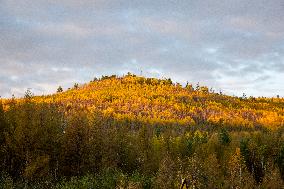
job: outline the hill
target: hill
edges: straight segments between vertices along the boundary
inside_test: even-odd
[[[274,98],[234,97],[212,91],[204,86],[193,86],[188,84],[184,87],[167,79],[146,78],[129,74],[123,77],[111,76],[105,76],[80,86],[76,84],[72,89],[45,96],[34,96],[28,91],[24,98],[2,99],[0,106],[0,167],[2,171],[0,179],[0,188],[10,185],[17,187],[30,187],[67,188],[81,186],[88,188],[178,188],[181,178],[188,178],[196,188],[224,188],[237,187],[242,188],[249,187],[278,188],[283,186],[284,174],[284,136],[283,132],[284,116],[284,98]]]
[[[194,87],[188,83],[184,88],[180,84],[175,84],[169,79],[144,78],[129,74],[125,77],[105,76],[98,80],[93,81],[87,84],[52,95],[32,97],[32,101],[36,103],[53,103],[63,107],[68,111],[80,109],[87,112],[100,112],[106,116],[111,116],[117,120],[136,120],[146,122],[151,122],[161,124],[176,124],[196,126],[198,125],[209,126],[223,125],[232,127],[259,128],[276,129],[284,125],[284,98],[275,98],[233,97],[208,90],[208,87],[202,86]],[[9,100],[5,104],[9,105]]]

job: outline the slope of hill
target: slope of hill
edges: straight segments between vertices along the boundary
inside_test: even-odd
[[[194,87],[189,84],[184,87],[167,79],[144,78],[129,74],[123,77],[107,76],[84,85],[74,87],[63,92],[45,96],[33,96],[28,92],[24,98],[18,99],[2,99],[0,106],[0,174],[0,188],[10,185],[15,187],[66,188],[81,186],[89,188],[178,188],[181,178],[188,178],[196,188],[246,188],[250,187],[279,188],[283,187],[284,173],[284,136],[283,132],[284,116],[284,98],[245,98],[233,97],[211,91],[207,87],[201,86]]]
[[[118,120],[125,119],[165,123],[208,126],[211,125],[220,125],[252,128],[255,127],[264,127],[270,129],[276,129],[284,125],[284,99],[280,98],[253,98],[255,97],[243,98],[233,97],[209,91],[208,88],[203,86],[194,88],[189,84],[185,87],[171,82],[171,80],[139,77],[133,75],[129,75],[124,77],[106,76],[101,79],[64,92],[42,97],[35,97],[31,100],[37,103],[45,102],[59,104],[68,110],[73,109],[82,109],[90,112],[94,111],[104,113],[102,114],[112,116]]]

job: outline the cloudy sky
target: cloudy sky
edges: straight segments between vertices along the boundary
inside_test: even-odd
[[[232,95],[240,95],[244,94],[258,96],[284,96],[284,0],[278,0],[154,0],[65,0],[0,0],[0,93],[1,97],[21,96],[29,87],[36,95],[54,93],[59,85],[66,89],[76,82],[83,83],[101,75],[116,74],[121,75],[130,72],[143,75],[154,77],[168,77],[177,82],[184,83],[188,81],[193,84],[199,83]]]

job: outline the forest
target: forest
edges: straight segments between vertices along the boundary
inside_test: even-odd
[[[0,188],[100,188],[163,189],[180,188],[182,179],[187,179],[188,188],[230,188],[234,189],[245,188],[284,188],[284,99],[278,96],[272,98],[264,97],[230,96],[199,85],[194,86],[188,83],[184,86],[169,79],[146,78],[129,73],[121,77],[114,75],[95,78],[89,83],[81,85],[76,84],[71,88],[64,90],[60,86],[55,94],[39,96],[35,96],[28,90],[22,98],[0,98]]]

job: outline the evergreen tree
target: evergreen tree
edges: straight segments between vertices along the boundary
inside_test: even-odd
[[[219,133],[219,139],[220,143],[224,145],[228,145],[231,141],[231,138],[228,132],[225,128],[222,128],[220,132]]]
[[[79,88],[79,84],[77,83],[74,84],[74,89],[78,89]]]
[[[60,85],[57,89],[57,93],[59,93],[63,92],[63,89]]]

